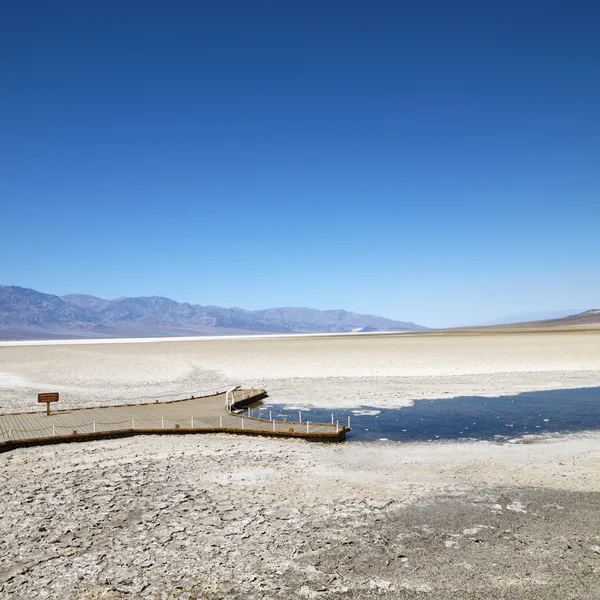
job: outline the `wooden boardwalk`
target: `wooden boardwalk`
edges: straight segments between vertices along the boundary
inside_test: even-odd
[[[35,412],[12,414],[0,414],[0,452],[25,446],[53,443],[122,437],[141,434],[181,434],[222,432],[247,435],[261,435],[302,438],[314,441],[343,441],[349,428],[331,423],[289,422],[285,420],[264,420],[235,414],[235,410],[253,403],[266,396],[265,390],[236,390],[203,397],[168,402],[54,410],[49,417],[43,412]]]

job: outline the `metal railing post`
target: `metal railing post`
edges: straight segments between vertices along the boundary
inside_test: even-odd
[[[134,418],[132,418],[132,429],[135,429],[135,425]]]
[[[94,420],[93,425],[93,433],[96,433],[96,423]]]
[[[351,420],[350,416],[348,416],[348,429],[350,429],[350,426]]]
[[[272,411],[269,411],[269,420],[273,420],[272,417]]]
[[[55,425],[53,425],[52,428],[52,436],[55,437]]]
[[[302,423],[302,414],[300,410],[299,413],[299,423]]]
[[[309,425],[310,427],[310,423],[308,420],[306,424],[307,427],[306,428],[308,434],[310,432]]]
[[[194,426],[194,418],[192,415],[191,420],[191,427],[193,430]]]
[[[337,421],[336,424],[336,433],[339,433],[339,421]]]
[[[244,419],[245,418],[241,417],[241,429],[244,429]]]
[[[272,423],[273,431],[277,430],[276,429],[276,423],[273,419]]]
[[[219,417],[220,421],[220,426],[222,429],[223,425],[223,420],[222,416]]]

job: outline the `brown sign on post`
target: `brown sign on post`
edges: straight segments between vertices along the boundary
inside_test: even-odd
[[[38,402],[47,404],[47,416],[51,415],[50,414],[50,403],[59,401],[59,393],[39,393],[38,396]]]

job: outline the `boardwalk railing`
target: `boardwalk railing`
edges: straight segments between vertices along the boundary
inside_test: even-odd
[[[116,422],[94,421],[83,424],[77,424],[75,429],[72,425],[49,425],[43,428],[31,429],[12,428],[0,432],[0,443],[36,439],[48,439],[60,437],[91,434],[116,433],[126,431],[153,432],[170,430],[174,432],[182,431],[225,430],[235,430],[253,432],[274,432],[284,434],[312,434],[325,435],[338,434],[349,429],[343,426],[310,422],[297,423],[285,420],[266,420],[247,417],[228,416],[210,417],[192,417],[186,419],[161,417],[152,419],[144,418],[134,418]]]
[[[293,421],[284,416],[273,419],[271,413],[268,420],[261,418],[260,411],[257,419],[244,413],[236,413],[231,411],[236,403],[247,406],[267,395],[264,389],[241,390],[236,388],[226,394],[222,391],[218,396],[224,396],[227,409],[222,405],[223,400],[215,395],[160,403],[156,402],[103,407],[89,412],[84,409],[58,410],[48,417],[32,413],[17,413],[10,415],[0,415],[0,451],[22,446],[89,439],[99,439],[148,433],[155,434],[227,432],[249,435],[268,435],[280,437],[298,437],[317,441],[342,441],[351,427],[345,427],[336,422],[324,423]]]

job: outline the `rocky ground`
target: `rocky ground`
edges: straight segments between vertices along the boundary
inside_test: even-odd
[[[600,434],[589,434],[518,444],[463,443],[322,445],[296,441],[217,436],[147,437],[16,450],[0,456],[2,514],[0,518],[0,598],[114,599],[121,598],[166,599],[342,598],[509,599],[600,598],[600,534],[597,517],[600,509]]]

